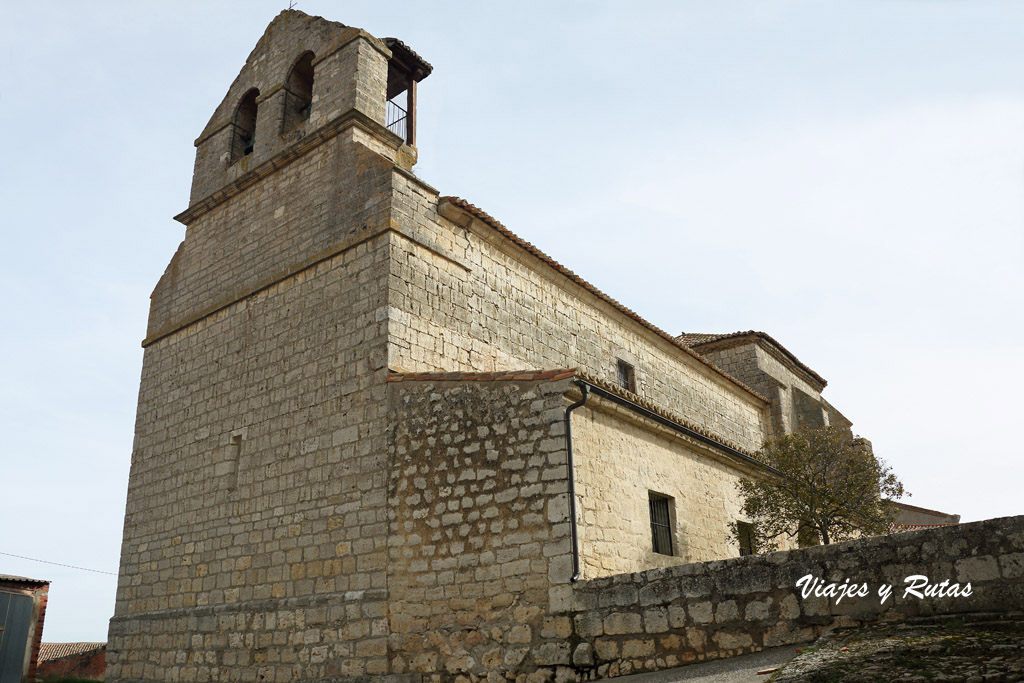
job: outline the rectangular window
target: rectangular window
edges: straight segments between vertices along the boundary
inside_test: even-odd
[[[635,373],[632,365],[621,360],[617,360],[617,376],[618,384],[624,389],[633,393],[636,393]]]
[[[671,499],[663,495],[649,491],[649,503],[653,551],[660,554],[673,556],[670,504]]]
[[[738,521],[737,526],[738,538],[740,550],[740,556],[752,555],[754,548],[753,525],[748,522]]]

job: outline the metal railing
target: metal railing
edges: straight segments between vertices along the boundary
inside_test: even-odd
[[[407,122],[408,116],[407,111],[392,100],[388,100],[386,108],[386,127],[393,132],[400,136],[403,140],[407,140]]]

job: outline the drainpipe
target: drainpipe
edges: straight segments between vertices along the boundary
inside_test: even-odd
[[[572,548],[572,559],[573,573],[569,581],[574,582],[579,580],[581,574],[575,494],[575,484],[571,427],[571,412],[584,405],[589,400],[589,385],[579,381],[574,382],[580,389],[582,393],[582,398],[568,407],[565,414],[565,429],[569,493],[570,532]]]

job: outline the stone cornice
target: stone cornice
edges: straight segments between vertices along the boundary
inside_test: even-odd
[[[355,108],[349,111],[323,126],[309,133],[293,144],[260,164],[248,172],[202,199],[196,201],[187,209],[173,218],[187,226],[197,218],[209,212],[256,183],[288,165],[331,138],[335,137],[348,128],[357,127],[379,138],[396,151],[402,146],[402,138]]]

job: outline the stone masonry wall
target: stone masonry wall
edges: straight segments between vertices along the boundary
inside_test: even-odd
[[[390,498],[394,511],[389,542],[390,648],[393,673],[422,675],[424,680],[499,680],[568,661],[569,617],[552,615],[553,608],[563,604],[572,574],[564,422],[567,381],[388,381],[392,425]]]
[[[724,371],[736,377],[763,395],[771,399],[772,429],[775,434],[790,433],[800,426],[801,420],[805,423],[821,422],[826,418],[819,388],[810,384],[781,361],[754,341],[742,344],[698,351]],[[801,401],[801,393],[807,400]]]
[[[153,343],[145,351],[115,613],[110,626],[109,679],[116,681],[173,681],[226,680],[229,671],[248,680],[286,681],[380,672],[386,669],[386,424],[384,386],[386,240],[382,237],[360,244]],[[233,269],[234,257],[219,262]]]
[[[400,231],[393,240],[389,308],[390,327],[389,366],[403,371],[460,370],[497,371],[525,368],[579,367],[591,375],[615,383],[617,359],[635,366],[637,393],[740,446],[756,452],[766,432],[767,405],[575,283],[564,279],[555,270],[478,220],[468,230],[437,214],[437,194],[413,179],[395,174],[393,212]]]
[[[243,296],[304,269],[316,261],[374,234],[389,224],[386,199],[391,179],[391,163],[363,144],[357,129],[352,128],[330,139],[228,201],[189,222],[185,237],[153,292],[147,337],[151,339],[176,329]]]
[[[739,548],[729,532],[728,524],[743,519],[736,483],[741,476],[755,476],[748,467],[711,447],[592,396],[585,407],[573,412],[573,444],[579,514],[579,532],[584,578],[589,579],[651,568],[739,556]],[[653,552],[648,500],[650,491],[669,497],[673,532],[673,555],[669,556]]]
[[[294,10],[284,10],[269,26],[196,141],[197,150],[190,204],[195,204],[240,178],[303,136],[314,133],[341,115],[355,109],[381,125],[385,124],[385,97],[389,51],[382,43],[360,30]],[[309,118],[295,130],[284,126],[286,82],[294,64],[306,52],[313,53],[314,80]],[[231,159],[235,112],[243,97],[254,88],[258,91],[254,148],[251,154],[240,159]]]
[[[866,538],[844,543],[706,563],[675,566],[575,583],[570,607],[560,614],[573,618],[572,657],[578,679],[609,677],[678,666],[685,663],[736,655],[774,646],[809,641],[829,629],[849,627],[876,620],[900,620],[908,617],[975,612],[1024,611],[1024,516],[1020,516],[937,529]],[[839,602],[825,597],[802,597],[795,583],[808,573],[830,582],[868,583],[871,593],[866,597],[848,597]],[[971,582],[971,597],[904,597],[905,577],[924,574],[934,586],[946,580],[962,585]],[[876,591],[884,583],[894,586],[893,596],[882,605]]]

